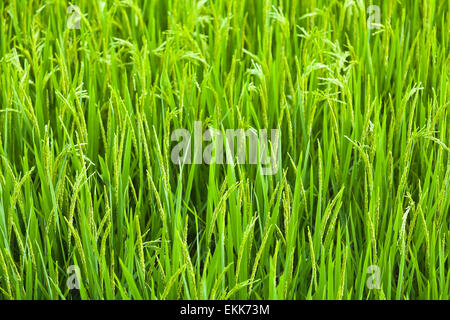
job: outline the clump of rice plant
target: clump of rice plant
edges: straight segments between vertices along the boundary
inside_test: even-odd
[[[449,2],[433,0],[373,1],[285,0],[172,0],[42,1],[0,1],[0,299],[277,299],[450,299],[450,211]],[[172,133],[179,128],[192,132],[200,121],[202,134],[210,127],[225,134],[227,130],[279,130],[280,162],[274,174],[264,174],[261,162],[200,162],[174,163]],[[274,145],[270,138],[266,150]]]

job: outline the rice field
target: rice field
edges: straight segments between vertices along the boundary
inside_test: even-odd
[[[450,136],[449,75],[450,10],[448,1],[428,0],[369,1],[357,0],[116,0],[101,1],[13,0],[0,2],[0,300],[33,299],[72,299],[307,300],[450,299]]]

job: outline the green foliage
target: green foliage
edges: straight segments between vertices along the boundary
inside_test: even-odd
[[[66,286],[69,265],[80,266],[81,299],[450,299],[450,190],[449,29],[449,2],[434,0],[370,1],[356,0],[125,0],[77,1],[82,13],[80,30],[67,28],[67,2],[60,0],[36,1],[0,1],[0,299],[72,299],[74,293]],[[181,127],[192,131],[194,121],[202,121],[205,128],[280,129],[282,162],[276,175],[262,175],[260,165],[176,165],[171,162],[171,132]],[[369,30],[367,9],[371,4],[380,5],[380,28]],[[369,265],[379,266],[381,289],[370,289],[366,284]]]

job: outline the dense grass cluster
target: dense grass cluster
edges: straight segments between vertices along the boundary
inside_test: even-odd
[[[450,25],[449,2],[437,0],[366,1],[360,0],[143,0],[73,1],[82,11],[80,30],[67,28],[69,2],[58,0],[36,1],[12,0],[0,3],[0,299],[114,299],[450,299],[450,174],[449,37]],[[280,129],[282,162],[276,175],[262,175],[260,165],[198,164],[179,166],[171,162],[171,133],[177,128],[193,129],[194,120],[217,129]],[[70,265],[80,267],[80,293],[67,287]],[[381,24],[369,29],[367,9],[371,4],[380,6]],[[376,274],[372,265],[380,270],[380,288],[370,288],[366,281]]]

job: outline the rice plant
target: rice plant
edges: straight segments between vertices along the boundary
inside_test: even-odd
[[[370,1],[360,0],[124,0],[91,1],[33,0],[0,1],[0,299],[446,299],[450,299],[450,210],[449,1],[432,0]],[[233,154],[241,144],[227,144],[226,131],[242,129],[246,133],[267,130],[268,142],[254,144],[258,154],[276,156],[280,163],[268,175],[260,158],[250,162],[251,150],[244,147],[245,161],[200,161],[209,142],[202,138],[210,127],[221,135],[211,153],[218,154],[218,145],[224,145],[224,154]],[[194,136],[187,142],[193,161],[173,161],[175,130],[201,131],[202,148],[195,150]],[[270,129],[279,132],[279,148],[274,152],[275,141],[270,136]]]

